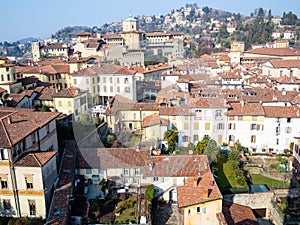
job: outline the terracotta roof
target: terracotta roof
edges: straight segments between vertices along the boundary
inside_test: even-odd
[[[24,154],[24,155],[15,162],[14,161],[14,166],[23,167],[40,167],[44,166],[47,162],[57,154],[57,151],[49,151],[47,152],[32,152]]]
[[[159,108],[157,104],[153,102],[136,102],[121,96],[122,95],[117,95],[110,99],[110,103],[108,109],[107,107],[106,113],[109,114],[115,115],[117,112],[122,111],[130,111],[134,110],[139,111],[139,110],[144,111],[158,111],[158,107]]]
[[[228,115],[235,115],[239,116],[239,115],[243,116],[248,115],[260,116],[264,116],[265,114],[265,113],[261,104],[259,103],[230,103],[231,108],[228,109],[227,114]]]
[[[270,60],[269,62],[276,68],[286,68],[290,70],[292,68],[300,68],[300,61],[299,59],[296,59],[292,60]]]
[[[208,159],[206,155],[174,155],[154,156],[150,156],[150,150],[146,150],[142,149],[138,150],[130,148],[80,148],[79,160],[78,161],[77,168],[101,168],[105,169],[120,168],[136,168],[136,167],[144,169],[144,176],[153,177],[153,176],[164,177],[168,176],[173,177],[183,176],[185,177],[198,176],[199,172],[204,171],[209,167],[208,163]]]
[[[57,112],[38,112],[31,109],[20,108],[0,107],[0,147],[10,147],[14,145],[23,139],[28,136],[34,131],[44,126],[61,114]],[[10,122],[9,120],[10,117]]]
[[[266,117],[279,118],[300,118],[300,110],[298,107],[292,106],[263,106],[263,107],[265,114]]]
[[[227,105],[223,96],[219,96],[219,97],[212,98],[212,97],[207,98],[201,97],[193,98],[189,98],[189,104],[191,108],[206,108],[223,107],[227,107]]]
[[[144,175],[150,177],[156,176],[159,177],[189,177],[198,176],[202,171],[206,171],[209,166],[208,159],[206,155],[161,155],[159,156],[151,156],[151,167],[148,162],[148,166],[144,167]]]
[[[51,45],[43,46],[40,48],[45,49],[67,49],[68,47],[61,44],[54,44],[56,45]]]
[[[300,79],[298,77],[294,76],[280,76],[282,77],[278,77],[276,80],[277,83],[284,84],[300,84]]]
[[[127,66],[122,66],[109,64],[106,64],[102,65],[97,65],[89,67],[88,68],[77,71],[71,74],[73,76],[82,76],[82,75],[86,76],[98,74],[109,74],[128,75],[134,75],[137,71],[133,69],[128,68]]]
[[[156,125],[167,126],[169,125],[169,121],[166,119],[160,117],[159,114],[151,114],[153,115],[146,116],[143,120],[143,127],[148,127]]]
[[[190,109],[188,105],[180,105],[182,106],[172,107],[160,107],[159,110],[159,115],[175,115],[179,116],[188,115],[192,115],[192,112],[191,114]]]
[[[12,100],[7,100],[8,102],[8,106],[11,107],[16,107],[19,102],[26,96],[27,96],[27,94],[23,92],[19,94],[8,94],[7,98]]]
[[[78,88],[72,87],[68,88],[64,88],[58,91],[59,92],[54,92],[53,97],[54,98],[72,98],[82,95],[88,91],[84,91]]]
[[[8,92],[7,91],[7,90],[0,87],[0,93]]]
[[[120,35],[116,34],[101,34],[101,37],[104,39],[122,39],[124,38]]]
[[[198,204],[205,203],[205,202],[217,200],[222,199],[222,196],[216,184],[212,174],[209,168],[206,170],[201,172],[201,175],[187,179],[185,181],[184,186],[177,187],[178,201],[178,206],[181,207],[185,207]]]
[[[248,225],[257,225],[259,224],[251,208],[249,207],[230,202],[226,201],[223,201],[222,207],[222,211],[228,224],[233,225],[247,224]]]
[[[299,56],[300,54],[300,53],[293,49],[289,48],[258,48],[256,49],[252,49],[244,52],[246,53],[266,55],[283,56]]]

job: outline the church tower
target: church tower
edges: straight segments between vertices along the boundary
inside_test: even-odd
[[[40,57],[40,44],[37,40],[36,42],[32,42],[31,46],[32,48],[32,54],[33,60],[34,62],[39,61]]]
[[[129,14],[128,18],[124,20],[123,19],[122,27],[123,25],[122,30],[124,32],[137,31],[138,29],[138,22],[136,18],[135,20],[134,16],[133,18],[131,14]]]

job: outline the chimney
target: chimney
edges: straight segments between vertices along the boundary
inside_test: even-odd
[[[244,107],[245,103],[244,100],[243,100],[240,102],[242,107],[243,105]]]
[[[149,164],[149,170],[152,171],[153,167],[153,163],[151,161]]]
[[[11,124],[12,123],[11,118],[11,116],[10,116],[6,119],[8,119],[8,124]]]

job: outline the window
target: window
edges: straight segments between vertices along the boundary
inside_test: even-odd
[[[135,168],[134,170],[134,174],[137,175],[141,174],[140,173],[140,169],[139,168]]]
[[[287,123],[290,123],[291,122],[291,118],[287,118]]]
[[[119,85],[120,81],[120,78],[118,76],[117,78],[117,82]]]
[[[68,107],[71,107],[71,101],[68,101]]]
[[[199,123],[195,122],[197,123],[194,123],[194,130],[199,130]]]
[[[10,81],[10,74],[7,74],[7,80]]]
[[[89,79],[86,79],[86,83],[88,86],[89,82]]]
[[[3,199],[3,206],[4,210],[10,210],[11,208],[10,200],[8,199]]]
[[[107,92],[107,87],[105,86],[103,86],[103,92]]]
[[[188,213],[189,214],[191,214],[191,210],[189,208]]]
[[[1,74],[1,81],[4,81],[4,76],[5,75]]]
[[[197,110],[196,109],[195,114],[196,119],[201,120],[202,118],[202,111],[201,110]]]
[[[33,145],[36,141],[36,137],[35,132],[31,134],[32,143]]]
[[[73,81],[74,85],[77,85],[77,79],[74,78]]]
[[[136,113],[133,113],[133,119],[136,120]]]
[[[251,138],[251,143],[256,143],[256,135],[252,135]]]
[[[106,83],[106,77],[103,77],[103,83]]]
[[[218,131],[219,130],[223,130],[224,128],[224,123],[218,123],[217,126]]]
[[[238,120],[241,121],[243,120],[243,116],[238,116]]]
[[[138,184],[138,179],[134,178],[133,177],[133,182],[134,184]]]
[[[46,131],[48,135],[50,132],[50,124],[47,124],[46,127]]]
[[[290,127],[286,127],[285,132],[287,133],[291,133],[292,132],[292,128]]]
[[[8,176],[2,176],[0,177],[1,183],[1,189],[7,189],[8,188],[7,177]]]
[[[230,130],[235,130],[236,125],[233,123],[229,123],[228,128]]]
[[[128,84],[128,78],[125,78],[124,81],[125,84]]]
[[[130,93],[130,87],[125,87],[125,93]]]
[[[215,113],[215,119],[217,120],[221,120],[222,118],[222,110],[216,110]]]
[[[279,145],[279,139],[276,139],[276,145]]]
[[[201,207],[197,207],[197,213],[201,213]]]
[[[229,135],[229,142],[233,142],[234,144],[234,139],[235,139],[234,135]]]
[[[35,200],[28,200],[30,214],[31,216],[35,216],[36,214],[36,207]]]
[[[251,124],[250,126],[250,130],[256,130],[256,124]]]
[[[229,120],[235,120],[235,116],[231,116],[230,115]]]
[[[153,181],[158,181],[160,179],[157,177],[153,177]]]
[[[183,136],[183,142],[188,142],[188,136]]]
[[[62,107],[60,106],[62,106],[62,101],[58,101],[58,106]]]
[[[110,86],[110,92],[113,92],[113,86]]]
[[[120,93],[120,88],[121,87],[117,86],[117,93]]]
[[[86,174],[92,174],[92,170],[90,169],[86,169]]]
[[[33,189],[33,177],[31,176],[27,176],[26,178],[25,176],[26,188],[29,189]]]
[[[257,116],[252,116],[252,121],[257,121]]]
[[[201,209],[201,213],[204,214],[206,214],[206,207],[202,207]]]
[[[4,160],[8,160],[8,154],[7,149],[0,149],[1,159]]]
[[[110,84],[111,83],[113,83],[113,78],[111,76],[109,79]]]
[[[210,123],[205,123],[205,130],[210,130]]]
[[[199,139],[198,135],[194,135],[194,139],[193,137],[194,141],[194,142],[199,141]]]
[[[184,123],[184,129],[187,130],[189,129],[189,123]]]

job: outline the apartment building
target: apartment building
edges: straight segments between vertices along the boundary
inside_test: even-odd
[[[43,112],[36,112],[31,109],[19,109],[7,107],[1,107],[0,110],[0,131],[0,147],[1,159],[0,170],[1,188],[0,193],[1,199],[0,206],[0,212],[1,216],[24,217],[39,217],[46,218],[48,208],[52,194],[52,190],[54,182],[57,176],[56,161],[57,151],[58,147],[56,131],[56,124],[55,120],[61,113]]]
[[[71,75],[71,82],[72,86],[88,90],[88,102],[90,106],[97,104],[107,104],[108,100],[118,94],[120,94],[124,97],[136,101],[136,76],[135,78],[136,71],[128,67],[108,64],[102,65],[99,64],[73,73]]]

